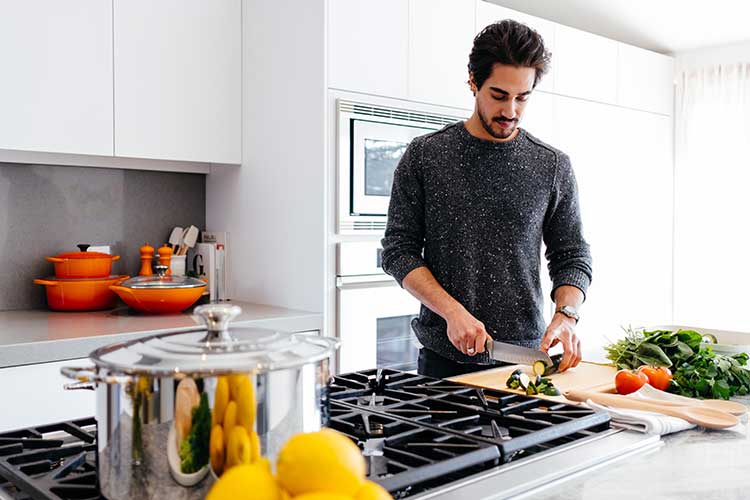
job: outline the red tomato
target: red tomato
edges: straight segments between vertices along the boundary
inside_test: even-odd
[[[645,374],[635,371],[627,370],[619,370],[615,377],[615,386],[618,393],[624,395],[629,394],[636,391],[650,381]]]
[[[671,371],[666,367],[659,367],[645,366],[645,365],[638,368],[638,372],[645,374],[648,379],[648,383],[655,388],[664,391],[669,387],[672,376]]]

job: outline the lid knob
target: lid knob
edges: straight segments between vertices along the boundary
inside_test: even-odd
[[[87,250],[91,245],[89,244],[78,244],[76,245],[80,250],[82,252],[86,252]]]
[[[160,278],[165,277],[168,269],[169,269],[168,266],[164,265],[155,265],[154,268],[157,274]]]
[[[241,309],[238,305],[224,304],[207,304],[196,307],[193,312],[206,326],[208,332],[206,336],[203,340],[204,342],[221,341],[231,341],[228,329],[229,322],[241,313]]]

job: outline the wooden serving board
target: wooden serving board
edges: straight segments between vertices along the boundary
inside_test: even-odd
[[[610,393],[614,391],[614,378],[617,371],[613,366],[583,361],[578,366],[567,371],[549,376],[555,386],[563,394],[569,390],[581,390]],[[511,365],[458,376],[448,379],[463,384],[490,389],[503,390],[525,395],[525,391],[508,389],[505,384],[512,372],[520,368],[533,379],[534,377],[531,365]],[[560,402],[578,404],[568,400],[563,396],[554,396],[536,395],[540,398]]]

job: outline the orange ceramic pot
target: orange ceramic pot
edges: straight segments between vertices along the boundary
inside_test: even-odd
[[[112,262],[119,260],[120,256],[115,256],[104,253],[86,251],[89,245],[81,244],[79,247],[82,251],[63,253],[53,257],[46,257],[46,260],[54,263],[56,277],[63,279],[94,278],[109,278],[111,273]]]
[[[111,291],[110,287],[129,278],[129,276],[109,276],[101,279],[59,279],[55,278],[43,279],[35,279],[34,283],[46,286],[47,303],[50,309],[61,311],[89,311],[115,308],[118,296]]]
[[[158,275],[146,276],[138,276],[108,288],[115,293],[129,306],[137,311],[154,314],[175,313],[183,311],[194,304],[201,296],[206,288],[206,283],[195,278],[171,276],[166,275],[167,266],[158,265],[154,267]]]

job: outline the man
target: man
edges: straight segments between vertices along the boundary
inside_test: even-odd
[[[417,367],[420,374],[441,378],[488,368],[492,361],[484,348],[487,338],[545,350],[560,342],[565,350],[559,369],[563,371],[580,363],[582,346],[575,332],[579,309],[591,280],[591,259],[588,246],[583,237],[575,178],[567,155],[537,139],[518,125],[536,84],[548,69],[550,57],[538,33],[515,21],[505,20],[489,26],[476,36],[469,60],[469,85],[475,97],[475,111],[470,118],[413,140],[396,168],[383,247],[383,268],[423,304],[418,318],[411,323],[422,346]],[[542,312],[543,301],[539,274],[541,241],[545,243],[556,311],[549,325],[545,325]]]

